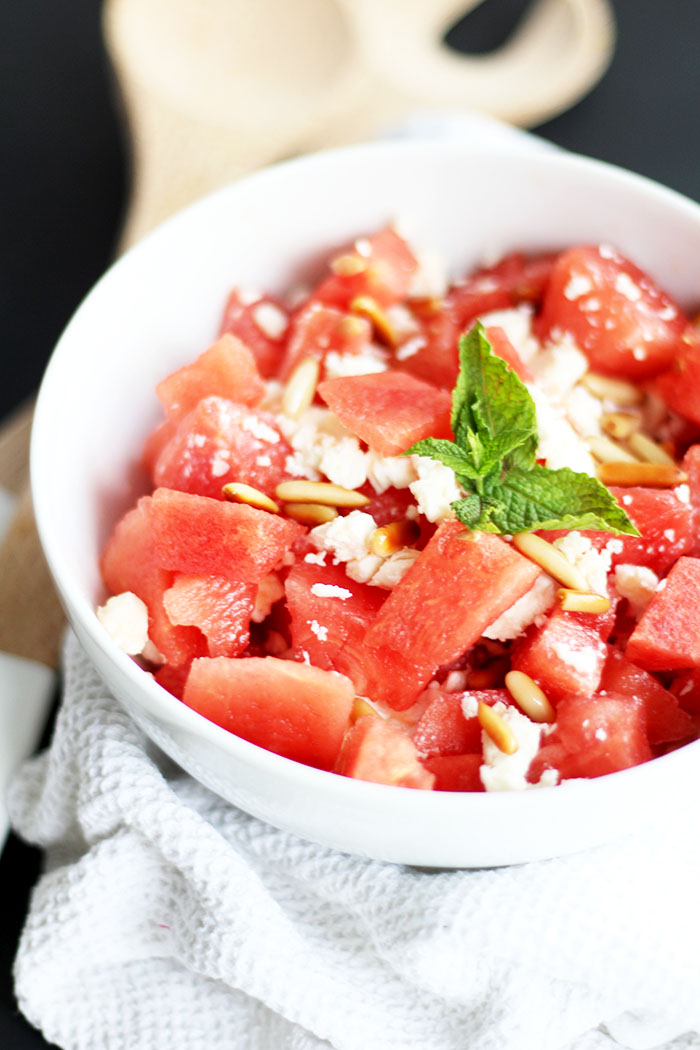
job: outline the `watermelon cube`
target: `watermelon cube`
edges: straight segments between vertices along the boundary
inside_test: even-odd
[[[370,296],[384,307],[400,301],[408,294],[417,265],[416,258],[407,243],[393,229],[387,228],[373,235],[357,241],[351,250],[343,253],[343,259],[352,259],[352,265],[343,267],[335,264],[333,273],[320,283],[315,292],[316,298],[345,310],[356,296]]]
[[[485,791],[484,786],[481,780],[480,771],[483,760],[481,753],[472,753],[468,754],[446,755],[435,756],[422,760],[423,765],[435,778],[433,789],[439,791]]]
[[[372,339],[372,329],[368,320],[345,312],[314,299],[304,305],[292,319],[284,357],[280,372],[282,378],[286,379],[300,361],[307,357],[323,360],[327,353],[334,351],[340,353],[358,353],[369,345]]]
[[[238,736],[270,751],[309,765],[329,770],[335,765],[349,720],[354,698],[352,683],[341,675],[308,665],[267,656],[231,659],[223,657],[198,659],[193,661],[183,694],[184,703],[212,721]]]
[[[625,654],[629,660],[647,670],[674,670],[700,666],[700,558],[680,557],[665,579],[663,589],[657,591],[629,639]]]
[[[250,636],[250,621],[257,591],[257,584],[238,581],[222,576],[204,575],[188,576],[178,574],[173,584],[164,594],[163,603],[168,616],[172,623],[178,625],[193,625],[199,628],[207,639],[208,655],[234,657],[240,655],[247,647]]]
[[[415,728],[413,738],[421,758],[426,758],[481,752],[481,727],[477,715],[465,719],[463,711],[463,701],[466,696],[474,708],[481,701],[491,706],[498,701],[509,703],[510,697],[506,690],[494,689],[453,693],[437,690]]]
[[[220,336],[229,333],[238,338],[252,353],[261,376],[269,378],[277,374],[282,357],[288,319],[285,311],[276,301],[266,296],[251,297],[234,287],[227,300],[220,328]]]
[[[385,784],[415,788],[431,789],[436,778],[421,764],[415,745],[404,728],[374,715],[366,715],[357,720],[347,734],[335,769],[337,773],[349,777]]]
[[[201,399],[214,395],[249,406],[258,405],[264,394],[265,388],[252,353],[240,340],[227,333],[192,362],[168,376],[157,385],[156,391],[167,416],[178,421],[194,408]]]
[[[542,688],[550,700],[555,703],[567,694],[582,694],[591,695],[598,690],[607,651],[596,623],[597,617],[571,613],[555,608],[542,626],[530,628],[525,638],[515,645],[512,660],[512,668],[528,675]]]
[[[689,715],[682,710],[676,697],[666,689],[649,673],[631,663],[620,651],[613,647],[608,647],[608,652],[600,684],[601,690],[635,698],[641,700],[643,704],[649,741],[652,746],[688,738],[692,729],[692,721]]]

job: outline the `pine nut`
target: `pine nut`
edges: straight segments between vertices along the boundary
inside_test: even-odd
[[[519,748],[517,739],[513,731],[503,718],[486,703],[480,701],[478,705],[478,718],[481,726],[499,750],[506,754],[514,754]]]
[[[277,498],[284,502],[321,504],[330,506],[356,508],[366,506],[370,501],[368,497],[360,492],[327,482],[321,482],[305,480],[290,480],[279,483],[275,491]]]
[[[350,716],[352,723],[362,717],[369,716],[380,717],[372,704],[366,698],[357,695],[354,699]]]
[[[617,462],[637,462],[636,457],[615,442],[603,436],[596,435],[585,439],[589,449],[597,460],[602,463]]]
[[[675,467],[677,462],[656,442],[645,434],[641,433],[633,433],[629,439],[629,445],[633,452],[641,459],[646,462],[666,465]]]
[[[408,519],[402,519],[377,528],[371,535],[369,539],[369,548],[371,553],[381,557],[388,557],[405,547],[410,547],[420,538],[420,528],[416,522]]]
[[[286,515],[301,524],[312,526],[326,523],[338,517],[338,511],[333,507],[325,505],[309,503],[289,502],[284,505],[283,510]]]
[[[390,347],[396,347],[398,340],[396,332],[382,308],[372,297],[362,295],[353,299],[350,304],[350,310],[354,313],[367,318],[372,324],[378,337]]]
[[[333,273],[342,277],[352,277],[364,272],[367,267],[367,262],[357,255],[349,254],[336,257],[331,263],[330,267]]]
[[[656,488],[670,488],[688,481],[687,475],[677,467],[661,463],[623,462],[602,463],[597,471],[599,480],[605,485],[626,486],[642,486]]]
[[[555,711],[546,695],[531,677],[522,672],[514,670],[508,673],[505,678],[505,684],[514,701],[524,714],[534,722],[543,723],[551,723],[555,721]]]
[[[282,392],[281,405],[281,412],[290,419],[297,419],[309,408],[313,401],[320,373],[320,363],[315,357],[306,357],[299,362],[292,372]]]
[[[604,413],[601,417],[601,424],[603,429],[611,438],[619,440],[626,440],[640,427],[641,421],[639,417],[631,413],[619,412]]]
[[[561,587],[557,593],[557,599],[562,610],[566,611],[599,614],[607,612],[611,606],[611,602],[608,597],[592,592],[583,592]]]
[[[521,553],[537,564],[562,585],[577,591],[588,591],[588,585],[584,576],[559,550],[550,543],[534,533],[518,533],[513,536],[513,544]]]
[[[588,372],[582,377],[581,382],[590,393],[601,400],[609,400],[621,406],[633,406],[638,405],[644,400],[644,393],[640,388],[629,382],[593,372]]]
[[[244,504],[273,513],[279,513],[279,505],[264,493],[249,485],[242,483],[231,482],[222,487],[222,494],[227,500]]]

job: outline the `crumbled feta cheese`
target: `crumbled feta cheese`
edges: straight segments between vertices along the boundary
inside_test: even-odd
[[[334,564],[360,559],[369,553],[369,539],[377,527],[373,516],[358,510],[354,510],[346,516],[339,516],[331,521],[315,527],[308,534],[308,538],[316,548],[331,551]]]
[[[337,351],[329,351],[324,358],[324,374],[326,379],[379,373],[387,370],[388,366],[386,355],[377,348],[368,347],[360,353],[341,353]]]
[[[615,289],[630,302],[638,302],[642,296],[642,292],[639,287],[626,272],[621,272],[616,275],[615,282]]]
[[[604,652],[604,646],[602,642],[595,646],[590,646],[579,648],[560,641],[553,644],[552,649],[555,655],[566,664],[582,674],[594,673],[598,666],[600,654]]]
[[[523,304],[517,307],[502,310],[492,311],[481,316],[480,320],[486,327],[493,326],[502,328],[511,343],[522,360],[528,365],[540,349],[540,343],[534,336],[532,330],[533,307],[529,304]]]
[[[267,467],[272,465],[272,461],[269,455],[259,455],[256,459],[256,465],[260,466]]]
[[[484,637],[495,640],[506,641],[516,638],[532,623],[555,604],[557,586],[550,576],[543,572],[537,578],[531,588],[483,632]]]
[[[486,732],[482,732],[484,764],[480,768],[480,777],[486,791],[507,790],[520,790],[530,787],[525,778],[530,765],[539,748],[542,727],[514,708],[499,701],[493,707],[493,711],[502,717],[513,732],[518,742],[518,749],[512,754],[508,755],[501,751]]]
[[[320,406],[312,406],[297,420],[292,420],[282,414],[276,417],[277,424],[294,451],[293,457],[287,457],[286,464],[288,471],[296,476],[305,476],[317,481],[320,472],[334,483],[350,488],[360,487],[366,479],[366,454],[362,452],[358,439],[343,425],[335,414]]]
[[[277,574],[273,572],[263,577],[259,583],[253,610],[251,614],[251,620],[256,623],[260,623],[270,615],[273,604],[284,596],[285,592],[283,584]]]
[[[633,616],[638,619],[646,609],[654,595],[659,584],[659,576],[648,567],[628,564],[620,564],[615,567],[614,584],[618,594],[623,598],[627,599]]]
[[[454,517],[450,504],[462,497],[462,492],[458,485],[454,472],[450,468],[439,462],[428,457],[420,456],[411,456],[418,478],[408,486],[416,501],[419,510],[430,522],[437,522],[447,517]]]
[[[231,469],[230,454],[228,450],[221,449],[212,458],[210,465],[211,476],[215,478],[224,476]]]
[[[313,564],[320,566],[324,566],[326,563],[326,550],[322,550],[317,552],[309,552],[305,555],[304,560],[306,563]]]
[[[420,555],[419,551],[412,548],[403,548],[383,560],[369,581],[372,585],[387,589],[393,589],[408,571]]]
[[[600,422],[604,409],[603,402],[590,393],[586,388],[577,384],[564,399],[564,407],[567,418],[579,435],[583,437],[587,437],[600,434],[601,430]]]
[[[461,703],[462,712],[466,720],[478,716],[478,701],[474,694],[470,692],[466,692],[462,698]]]
[[[526,384],[535,404],[538,430],[538,442],[537,457],[545,460],[546,466],[553,470],[568,467],[575,471],[595,476],[597,472],[596,464],[585,443],[580,439],[564,414],[563,407],[555,406],[544,392],[536,384]]]
[[[359,583],[371,583],[374,575],[382,565],[384,559],[380,556],[370,553],[366,553],[363,557],[351,560],[346,563],[346,572],[348,577]]]
[[[587,294],[593,290],[593,286],[590,278],[585,275],[577,274],[573,274],[564,289],[564,295],[566,299],[573,301]]]
[[[537,383],[548,395],[563,399],[585,374],[588,370],[588,360],[567,332],[559,342],[550,344],[532,358],[529,365]]]
[[[133,592],[127,591],[109,598],[105,604],[97,609],[97,616],[107,632],[119,647],[126,653],[133,656],[141,654],[148,643],[148,610],[146,604]]]
[[[398,347],[395,352],[395,356],[398,361],[404,361],[412,357],[422,349],[427,346],[427,341],[423,335],[417,335],[409,338]]]
[[[267,302],[262,302],[253,309],[252,313],[255,323],[262,333],[271,339],[276,340],[281,339],[288,326],[288,318],[284,311],[273,303]]]
[[[467,681],[467,673],[462,670],[452,670],[448,675],[443,685],[443,689],[447,692],[461,692],[466,689]]]
[[[277,444],[280,440],[280,434],[272,427],[258,417],[253,415],[245,415],[241,421],[241,427],[250,433],[259,440],[272,444]]]
[[[384,457],[372,449],[367,454],[367,478],[377,494],[381,494],[391,487],[399,489],[407,488],[418,477],[412,457],[400,456],[394,456]]]
[[[367,457],[360,447],[359,440],[352,436],[328,443],[322,451],[318,465],[319,471],[333,483],[349,489],[355,489],[361,487],[367,479]]]
[[[552,768],[543,770],[543,771],[535,787],[545,787],[558,786],[560,779],[560,772],[557,770]]]
[[[555,540],[553,545],[566,557],[568,561],[582,573],[590,590],[595,593],[607,596],[607,575],[610,570],[612,552],[607,544],[601,551],[596,549],[589,538],[580,532],[574,530]]]
[[[679,501],[686,504],[690,503],[690,490],[688,484],[681,484],[673,489],[674,494]]]
[[[314,619],[307,622],[313,634],[321,641],[325,641],[328,637],[328,628],[318,623],[318,621]]]
[[[341,600],[346,600],[352,596],[352,592],[346,588],[334,585],[317,583],[310,588],[312,594],[318,597],[337,598]]]

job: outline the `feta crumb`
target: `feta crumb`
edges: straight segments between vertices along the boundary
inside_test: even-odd
[[[627,599],[633,616],[638,619],[643,613],[649,604],[659,584],[659,576],[648,567],[628,564],[620,564],[615,567],[614,580],[615,587],[620,597]]]
[[[569,280],[564,290],[564,295],[566,299],[573,301],[590,292],[594,289],[589,277],[579,274],[573,274]]]
[[[588,371],[588,360],[569,334],[565,333],[560,341],[550,344],[532,358],[529,365],[537,383],[547,394],[563,399]]]
[[[318,597],[337,598],[341,600],[346,600],[352,596],[352,592],[345,588],[334,585],[317,583],[311,586],[311,593]]]
[[[418,477],[412,458],[403,456],[382,456],[374,450],[369,450],[366,457],[366,464],[367,478],[377,494],[381,494],[391,487],[399,489],[408,488]]]
[[[322,550],[317,552],[309,552],[305,555],[304,560],[306,563],[313,564],[320,566],[324,566],[326,563],[326,550]]]
[[[642,296],[642,292],[639,287],[626,272],[619,272],[615,279],[615,289],[630,302],[638,302]]]
[[[332,552],[334,564],[360,559],[369,553],[369,539],[377,527],[374,519],[371,515],[358,510],[354,510],[346,516],[339,516],[331,521],[315,527],[308,533],[308,538],[316,548]]]
[[[676,533],[674,529],[670,528],[664,530],[663,535],[669,542],[674,542],[676,538]]]
[[[210,471],[213,478],[221,477],[228,473],[231,468],[230,459],[228,450],[221,450],[212,457],[210,464]]]
[[[321,641],[326,641],[328,637],[328,627],[319,624],[317,620],[314,619],[307,622],[313,634]]]
[[[387,371],[388,366],[386,355],[377,349],[368,348],[360,353],[341,353],[337,351],[329,351],[324,358],[324,374],[326,379],[333,378],[371,374]]]
[[[437,522],[445,518],[454,516],[450,504],[463,496],[459,487],[453,470],[440,462],[424,456],[411,456],[418,478],[408,486],[416,501],[419,510],[430,522]]]
[[[478,716],[478,701],[472,692],[466,692],[461,701],[462,712],[466,720],[467,719]]]
[[[285,592],[283,584],[277,574],[273,572],[262,578],[259,583],[253,610],[251,614],[251,620],[256,623],[260,623],[269,616],[274,603],[283,597]]]
[[[535,404],[538,429],[538,442],[537,457],[545,460],[547,467],[554,469],[568,467],[575,471],[596,476],[597,470],[595,462],[585,443],[581,440],[564,414],[564,409],[553,404],[543,390],[533,383],[527,383],[527,388]]]
[[[256,465],[260,466],[267,467],[272,465],[272,461],[269,455],[259,455],[256,459]]]
[[[580,532],[574,530],[555,540],[553,544],[583,575],[589,588],[593,592],[604,596],[608,595],[607,580],[607,575],[611,567],[611,558],[612,552],[607,545],[600,551],[595,548],[589,538]]]
[[[550,576],[542,571],[531,588],[483,632],[484,637],[495,640],[506,641],[516,638],[532,623],[555,604],[557,586]]]
[[[486,791],[507,790],[520,790],[530,787],[526,780],[526,774],[540,744],[541,726],[533,722],[513,706],[498,701],[493,707],[493,711],[502,717],[515,735],[518,743],[518,749],[511,755],[506,754],[499,749],[488,734],[482,731],[482,738],[484,763],[480,768],[480,777]]]
[[[608,736],[607,731],[602,727],[600,727],[595,730],[594,735],[595,739],[601,741],[605,741]]]
[[[560,772],[556,769],[544,769],[535,787],[547,787],[558,786],[560,779]]]
[[[415,355],[422,349],[427,346],[427,340],[422,335],[417,335],[409,338],[398,347],[395,352],[395,356],[398,361],[404,361]]]
[[[533,308],[530,304],[523,304],[517,307],[501,310],[492,311],[481,316],[480,320],[487,327],[492,326],[501,327],[524,363],[528,364],[540,350],[540,343],[534,336],[532,330]]]
[[[252,310],[253,318],[257,326],[261,331],[265,335],[271,339],[276,340],[281,338],[285,332],[288,326],[288,319],[284,311],[274,304],[269,302],[262,302]]]
[[[245,415],[241,421],[242,428],[247,431],[260,440],[274,445],[280,441],[280,435],[275,429],[256,416],[252,415]]]
[[[375,586],[387,589],[392,589],[397,585],[412,566],[420,555],[420,551],[405,547],[394,553],[384,560],[372,576],[369,582]]]
[[[688,484],[682,484],[673,488],[673,491],[679,501],[686,504],[690,503],[690,490]]]
[[[97,617],[113,640],[126,654],[134,656],[141,654],[149,641],[148,634],[148,610],[146,604],[133,592],[127,591],[109,598],[105,604],[97,609]]]
[[[361,487],[367,479],[367,459],[365,454],[361,449],[358,439],[350,436],[328,444],[322,452],[317,468],[333,483],[348,489],[355,489]]]
[[[349,560],[346,564],[346,572],[348,577],[359,583],[371,583],[375,574],[381,567],[383,563],[383,557],[370,553],[368,553],[361,558]]]
[[[448,675],[443,685],[443,689],[447,692],[461,692],[466,689],[467,681],[467,673],[462,670],[452,670]],[[477,708],[478,711],[478,703]]]
[[[572,646],[565,642],[555,642],[552,647],[556,656],[566,664],[582,674],[594,673],[598,666],[600,654],[604,651],[602,642],[597,646],[589,646],[582,649]]]

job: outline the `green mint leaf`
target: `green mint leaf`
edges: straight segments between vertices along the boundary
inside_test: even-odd
[[[480,476],[474,468],[471,457],[455,443],[445,439],[427,438],[416,443],[407,450],[403,455],[410,455],[414,454],[429,457],[438,461],[451,468],[458,477],[474,480]]]
[[[482,502],[478,495],[470,493],[464,498],[451,504],[459,521],[472,530],[477,528],[482,518]]]
[[[565,468],[553,471],[536,463],[530,470],[513,469],[489,484],[486,496],[490,503],[488,520],[500,533],[512,533],[542,529],[589,529],[636,536],[640,534],[623,509],[604,485],[594,477]]]
[[[534,463],[537,443],[537,427],[535,406],[525,386],[513,370],[500,358],[494,354],[483,325],[478,321],[469,332],[460,338],[459,347],[460,370],[452,399],[451,425],[457,445],[470,448],[474,467],[482,477],[520,450],[513,462],[524,469]]]

